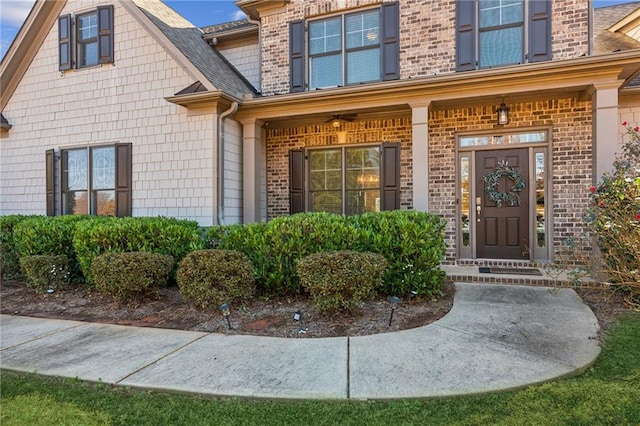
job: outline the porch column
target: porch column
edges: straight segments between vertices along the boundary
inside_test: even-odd
[[[417,211],[422,211],[427,212],[429,209],[429,160],[428,131],[428,116],[430,101],[416,103],[411,103],[412,113],[412,156],[413,184],[413,208]]]
[[[261,219],[261,172],[265,166],[262,162],[263,143],[262,138],[262,128],[263,122],[255,119],[241,120],[243,127],[243,223],[259,222]]]
[[[594,84],[594,90],[592,95],[593,115],[593,180],[594,186],[601,178],[603,173],[612,171],[615,155],[619,148],[618,143],[619,118],[618,109],[618,91],[622,81],[616,81],[609,83],[598,83]]]

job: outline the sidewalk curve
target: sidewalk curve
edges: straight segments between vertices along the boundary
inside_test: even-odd
[[[481,284],[457,283],[453,308],[444,318],[430,325],[405,331],[367,336],[306,339],[292,339],[252,336],[240,336],[0,315],[0,368],[97,381],[141,388],[187,392],[220,396],[302,399],[376,399],[419,398],[479,393],[517,388],[581,372],[595,361],[600,351],[597,319],[572,289]]]

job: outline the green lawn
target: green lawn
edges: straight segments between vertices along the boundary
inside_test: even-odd
[[[640,313],[621,318],[609,331],[602,354],[593,368],[578,377],[516,391],[479,396],[431,400],[408,400],[393,402],[275,402],[232,399],[218,400],[193,396],[145,392],[106,385],[3,371],[1,379],[0,422],[1,426],[21,425],[190,425],[379,425],[612,425],[640,425]]]

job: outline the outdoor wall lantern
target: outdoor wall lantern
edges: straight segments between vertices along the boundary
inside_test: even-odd
[[[222,313],[223,317],[225,317],[226,321],[227,321],[228,329],[231,329],[230,316],[230,304],[226,303],[223,304],[219,306],[219,308]]]
[[[390,328],[395,310],[401,302],[401,299],[395,296],[392,296],[388,298],[391,305],[391,311],[388,325]]]
[[[509,123],[509,112],[510,108],[506,106],[504,102],[503,101],[496,111],[497,113],[497,124],[500,125],[505,125]]]

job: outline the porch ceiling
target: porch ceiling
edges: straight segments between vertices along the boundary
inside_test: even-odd
[[[410,111],[412,105],[423,105],[427,103],[434,109],[448,108],[464,102],[465,106],[490,102],[511,101],[523,101],[569,94],[581,97],[590,97],[595,87],[621,87],[640,71],[640,51],[635,51],[546,63],[540,63],[468,72],[368,84],[357,86],[264,97],[244,101],[236,115],[242,121],[255,119],[267,122],[274,126],[281,126],[288,122],[301,124],[301,120],[311,123],[323,122],[334,114],[357,113],[359,117],[380,114],[403,114]]]

